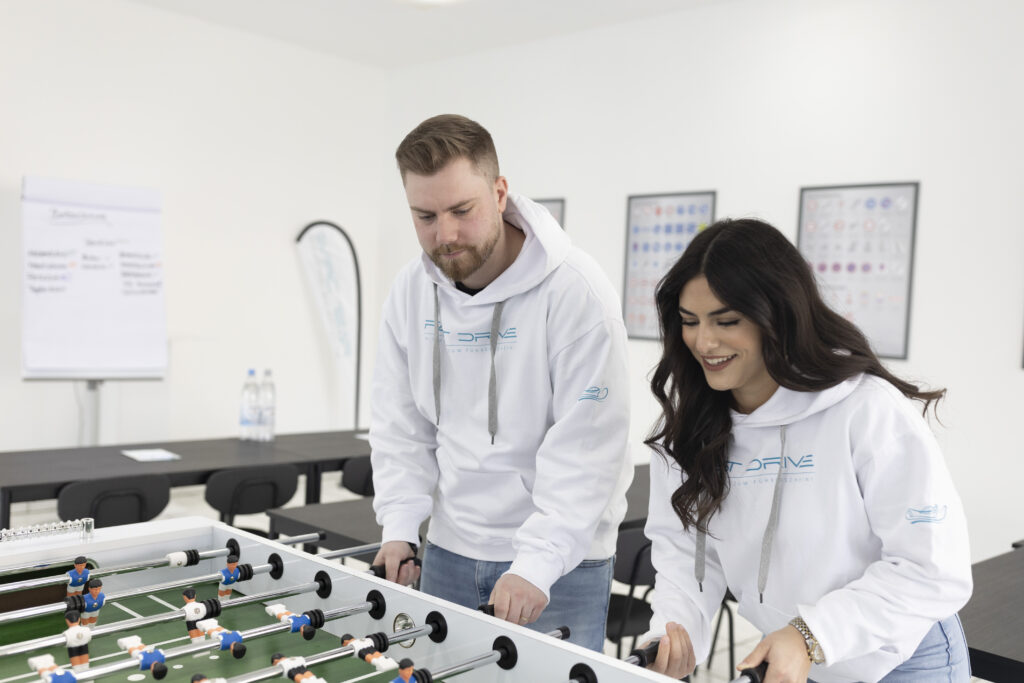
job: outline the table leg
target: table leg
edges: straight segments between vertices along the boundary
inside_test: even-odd
[[[5,529],[10,528],[11,504],[11,494],[8,488],[0,488],[0,529]]]
[[[322,469],[319,464],[312,464],[307,475],[306,488],[306,505],[320,503],[321,493],[321,481]]]

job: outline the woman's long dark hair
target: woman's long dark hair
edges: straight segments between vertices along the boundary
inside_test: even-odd
[[[731,427],[732,392],[713,390],[706,381],[702,367],[683,342],[679,305],[680,292],[691,279],[704,275],[716,298],[754,323],[760,330],[764,363],[770,376],[781,386],[797,391],[821,391],[863,372],[885,379],[908,397],[922,401],[925,409],[945,394],[945,390],[925,391],[892,375],[882,365],[859,329],[826,305],[818,291],[811,268],[791,242],[771,225],[754,219],[724,220],[700,232],[658,285],[655,293],[664,351],[651,380],[651,388],[662,409],[662,416],[645,443],[678,463],[687,477],[672,497],[672,505],[687,530],[692,524],[706,533],[708,523],[728,493],[727,448]]]

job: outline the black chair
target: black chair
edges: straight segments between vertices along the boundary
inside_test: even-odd
[[[343,464],[341,483],[343,487],[361,496],[374,496],[374,491],[372,475],[371,457],[367,455],[346,459]]]
[[[299,472],[295,465],[285,464],[271,465],[221,470],[213,473],[206,482],[205,499],[209,505],[220,512],[222,522],[233,525],[235,515],[260,513],[272,508],[281,507],[293,497],[297,489]],[[246,528],[245,530],[266,537],[267,533],[258,529]]]
[[[723,619],[727,617],[728,623],[729,657],[729,672],[735,672],[735,648],[734,617],[732,609],[729,602],[735,603],[736,599],[727,588],[726,594],[722,602],[713,635],[711,650],[707,659],[706,666],[709,671],[711,666],[714,655],[714,648],[717,643]]]
[[[134,476],[86,480],[70,483],[61,488],[58,494],[57,510],[59,518],[64,521],[89,517],[94,518],[94,527],[99,528],[148,521],[160,514],[168,505],[170,494],[170,482],[165,474],[147,474]]]
[[[643,527],[619,529],[613,574],[615,581],[629,585],[629,592],[625,595],[613,593],[610,597],[606,631],[606,637],[617,645],[617,658],[622,659],[622,641],[630,635],[633,639],[631,649],[636,648],[636,638],[648,630],[653,611],[647,599],[653,588],[655,572],[651,559],[651,541],[644,536]],[[641,595],[637,595],[638,589],[643,589]]]

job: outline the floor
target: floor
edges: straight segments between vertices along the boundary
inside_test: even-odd
[[[202,486],[173,488],[169,505],[157,519],[164,519],[195,515],[219,519],[218,513],[204,501]],[[729,670],[728,640],[724,623],[712,657],[712,668],[701,667],[691,679],[692,683],[718,683],[731,681],[736,675]],[[59,521],[56,512],[56,501],[37,501],[26,503],[16,503],[12,505],[12,527],[17,527]],[[735,615],[735,653],[737,662],[752,650],[761,637],[761,633],[739,615]],[[321,502],[332,502],[356,498],[354,494],[341,487],[338,473],[330,473],[323,476]],[[235,526],[268,529],[268,519],[264,514],[237,516]],[[301,506],[304,501],[304,479],[300,478],[297,494],[285,507]],[[614,643],[606,642],[605,653],[614,657],[617,652]],[[624,592],[626,587],[616,583],[612,591]],[[628,640],[624,650],[632,644]],[[971,681],[983,682],[976,678]]]

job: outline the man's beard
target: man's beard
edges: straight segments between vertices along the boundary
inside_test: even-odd
[[[455,282],[462,282],[481,267],[492,255],[498,241],[503,221],[499,216],[497,227],[485,242],[479,246],[473,245],[448,245],[436,248],[430,252],[431,261],[449,278]],[[445,258],[444,255],[460,250],[464,252],[455,258]]]

